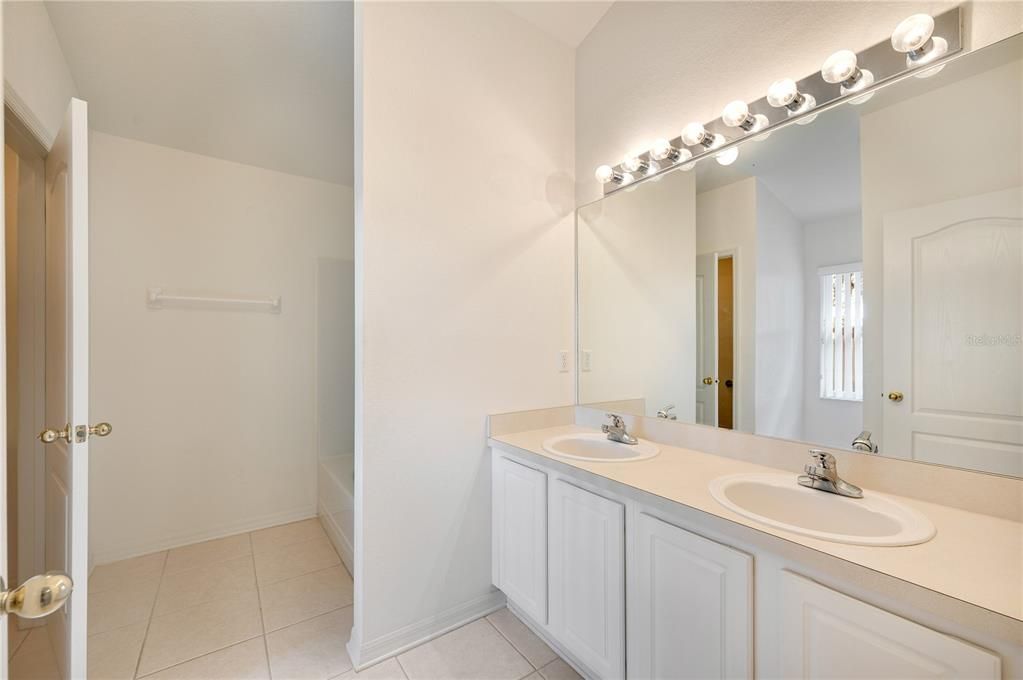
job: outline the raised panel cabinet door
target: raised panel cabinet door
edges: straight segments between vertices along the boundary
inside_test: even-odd
[[[494,528],[493,581],[495,586],[504,592],[507,598],[538,623],[547,624],[547,474],[497,455],[494,462],[493,481],[493,518]]]
[[[840,679],[846,680],[892,678],[907,680],[923,678],[973,679],[996,679],[1001,677],[1001,660],[993,653],[908,620],[784,570],[782,574],[781,610],[780,614],[782,675],[787,678]]]
[[[675,679],[709,680],[716,678],[752,678],[752,556],[699,536],[641,512],[635,526],[635,560],[629,582],[628,673],[632,680]]]
[[[550,522],[550,625],[553,635],[566,649],[599,678],[620,678],[624,676],[625,585],[624,580],[624,505],[557,479],[551,488]]]

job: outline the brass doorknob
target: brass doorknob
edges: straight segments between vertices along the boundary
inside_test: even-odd
[[[63,606],[73,590],[73,580],[66,574],[59,572],[49,572],[31,578],[15,589],[0,592],[0,614],[17,614],[20,618],[34,619],[46,616]]]
[[[903,393],[896,391],[888,393],[888,399],[893,402],[901,402],[904,397]]]
[[[701,381],[706,385],[710,385],[714,384],[714,379],[711,377],[706,377]]]
[[[64,439],[70,443],[71,439],[71,429],[69,424],[60,430],[52,429],[47,429],[43,431],[38,435],[38,439],[42,442],[47,444],[55,442],[58,439]]]
[[[89,427],[88,431],[91,436],[107,437],[112,431],[112,425],[107,422],[101,422],[96,425]]]

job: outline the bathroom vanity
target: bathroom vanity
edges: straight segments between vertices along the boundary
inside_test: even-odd
[[[649,439],[645,430],[676,433],[668,441],[684,441],[694,426],[637,417],[628,420],[643,444],[660,449],[654,457],[623,461],[580,460],[545,451],[545,443],[577,434],[592,437],[598,412],[580,407],[581,421],[510,432],[505,424],[492,425],[493,533],[493,584],[506,594],[510,607],[587,678],[730,678],[775,677],[911,678],[918,677],[983,678],[1017,677],[1023,670],[1023,584],[1019,583],[1023,524],[892,494],[877,494],[932,521],[936,533],[928,540],[905,546],[857,545],[825,540],[776,528],[744,517],[713,498],[714,481],[740,474],[785,474],[781,470]],[[844,502],[837,496],[807,489],[825,502]],[[790,473],[793,483],[801,468],[796,464]]]

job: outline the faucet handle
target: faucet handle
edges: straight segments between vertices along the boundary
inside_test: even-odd
[[[612,413],[607,413],[606,415],[611,421],[611,427],[618,428],[624,428],[624,421],[622,417],[616,414]]]
[[[810,449],[809,453],[811,457],[817,465],[826,469],[834,469],[836,466],[836,460],[833,455],[825,451],[818,449]]]

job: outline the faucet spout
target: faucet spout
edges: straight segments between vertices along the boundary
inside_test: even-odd
[[[611,419],[611,423],[602,425],[602,432],[606,434],[608,440],[630,445],[634,445],[638,444],[638,439],[627,432],[624,420],[621,416],[608,412],[607,417]]]
[[[833,455],[818,449],[810,449],[812,462],[804,467],[805,474],[798,477],[797,482],[803,486],[851,498],[863,498],[862,489],[841,479],[837,471],[837,463]]]

